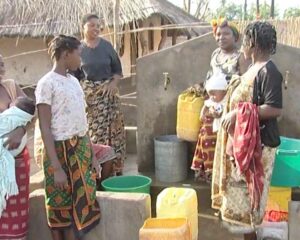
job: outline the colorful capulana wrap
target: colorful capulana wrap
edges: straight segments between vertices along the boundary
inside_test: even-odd
[[[214,19],[211,21],[212,29],[213,27],[213,32],[215,35],[218,28],[219,27],[229,27],[233,32],[233,33],[236,38],[236,40],[238,40],[240,36],[240,34],[237,27],[234,23],[229,21],[225,18],[223,18],[219,17],[218,19]]]
[[[46,207],[48,226],[52,229],[62,230],[66,228],[72,227],[77,238],[79,238],[96,226],[99,222],[100,218],[100,209],[96,197],[96,175],[92,170],[92,151],[89,139],[86,135],[85,137],[74,137],[71,139],[63,141],[55,141],[55,149],[61,166],[68,178],[67,188],[63,190],[56,187],[54,183],[54,171],[50,159],[46,153],[45,148],[43,151],[43,164],[45,179]]]

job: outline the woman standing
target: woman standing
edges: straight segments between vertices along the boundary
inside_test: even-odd
[[[120,109],[121,104],[118,94],[118,84],[122,76],[122,69],[119,57],[109,42],[99,36],[101,26],[102,28],[98,15],[88,14],[82,18],[82,30],[83,36],[81,58],[82,64],[81,68],[84,74],[83,79],[81,82],[86,98],[87,106],[87,113],[89,128],[89,132],[92,142],[98,144],[103,144],[112,146],[118,156],[114,162],[113,171],[116,174],[121,174],[123,167],[125,155],[125,136],[123,115]]]
[[[211,76],[221,71],[226,77],[229,83],[231,78],[235,74],[239,75],[245,72],[248,65],[243,56],[238,49],[237,43],[239,39],[239,33],[236,27],[231,23],[224,19],[220,19],[217,21],[212,21],[214,37],[219,47],[212,53],[211,60],[211,67],[207,75],[206,82],[210,81]],[[214,111],[210,111],[210,114],[208,114],[204,117],[202,127],[200,131],[191,169],[195,170],[195,176],[196,180],[203,179],[207,181],[211,181],[213,163],[217,134],[213,132],[213,119],[216,117]]]
[[[26,239],[26,235],[28,230],[29,204],[29,185],[30,163],[30,156],[27,148],[25,148],[21,154],[15,158],[15,171],[17,186],[18,184],[19,194],[8,199],[6,208],[0,217],[0,239]],[[0,112],[2,112],[10,107],[12,103],[17,97],[25,95],[18,85],[12,80],[4,80],[5,72],[5,68],[2,56],[0,54]],[[20,127],[11,132],[7,137],[7,140],[5,144],[10,150],[18,148],[25,133],[26,133],[26,128]]]
[[[66,72],[69,70],[76,70],[80,65],[80,41],[73,37],[61,35],[51,41],[49,47],[49,53],[54,63],[53,70],[48,73],[38,82],[35,94],[41,133],[44,146],[43,151],[43,167],[45,178],[46,206],[48,224],[51,229],[52,236],[54,240],[73,240],[76,238],[80,238],[98,224],[100,217],[100,211],[98,203],[96,199],[96,175],[92,169],[98,169],[97,163],[93,157],[93,153],[87,131],[88,127],[86,118],[84,94],[77,79]]]
[[[269,57],[276,52],[276,32],[274,27],[270,24],[266,22],[255,22],[250,24],[246,27],[243,42],[243,50],[245,58],[252,60],[252,65],[244,75],[235,79],[230,83],[227,95],[228,101],[223,114],[223,127],[219,132],[216,147],[213,170],[212,195],[212,207],[220,211],[222,219],[227,222],[229,227],[232,231],[240,234],[244,232],[244,238],[248,240],[256,240],[255,227],[261,223],[264,215],[268,193],[274,162],[276,146],[280,143],[277,123],[276,118],[281,114],[282,102],[282,76],[273,62]],[[257,112],[256,124],[260,124],[260,135],[262,146],[260,144],[260,140],[256,141],[255,133],[249,141],[258,143],[258,148],[253,148],[253,152],[243,159],[251,162],[258,167],[251,168],[251,164],[241,173],[238,168],[239,164],[239,157],[245,153],[239,153],[237,149],[249,149],[249,147],[237,146],[233,159],[226,154],[226,147],[228,143],[228,133],[232,134],[232,129],[237,128],[238,132],[249,125],[239,124],[243,118],[238,108],[243,105],[252,107],[251,113]],[[236,138],[236,129],[234,135],[235,140],[247,142],[246,135]],[[269,137],[266,131],[272,131],[272,138]],[[249,128],[252,134],[257,130]],[[256,175],[261,177],[255,179]]]

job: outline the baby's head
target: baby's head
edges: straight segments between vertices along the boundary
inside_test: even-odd
[[[18,97],[14,102],[14,106],[18,108],[31,115],[34,115],[35,111],[35,105],[34,101],[30,98],[29,97],[21,96],[22,97]]]
[[[213,102],[217,102],[217,103],[222,101],[224,98],[226,94],[226,90],[216,90],[210,89],[212,90],[208,90],[207,92],[209,96],[209,97]]]
[[[205,87],[208,94],[211,100],[215,102],[221,102],[225,96],[227,91],[227,84],[226,75],[221,72],[220,72],[213,74],[211,78],[208,81]]]

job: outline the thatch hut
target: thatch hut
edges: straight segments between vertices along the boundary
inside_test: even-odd
[[[31,84],[36,82],[42,74],[49,70],[51,64],[45,50],[47,41],[56,34],[63,34],[80,35],[80,20],[83,15],[90,12],[96,13],[105,19],[106,28],[106,37],[113,42],[113,10],[114,0],[7,0],[5,1],[0,1],[0,52],[4,57],[8,57],[6,60],[9,76],[17,79],[23,84]],[[200,28],[194,25],[200,25],[199,20],[195,18],[169,2],[165,0],[120,0],[119,19],[121,33],[119,34],[120,50],[120,54],[125,75],[128,75],[135,71],[134,69],[136,58],[160,49],[173,45],[177,42],[201,35],[210,30],[208,26]],[[190,26],[177,29],[166,29],[166,26],[176,26],[180,25]],[[136,30],[145,27],[145,31]],[[157,29],[149,30],[148,27]]]

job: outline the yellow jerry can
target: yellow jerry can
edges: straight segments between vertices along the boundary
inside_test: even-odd
[[[187,218],[190,227],[192,238],[192,240],[198,240],[198,206],[197,195],[195,190],[190,188],[178,188],[172,187],[164,189],[158,196],[156,204],[157,218]]]
[[[139,240],[190,240],[192,239],[188,222],[186,218],[150,218],[145,221],[145,222],[142,228],[140,229],[139,234]]]
[[[178,96],[177,111],[177,128],[176,126],[177,134],[178,138],[188,141],[194,142],[197,141],[199,132],[201,126],[200,117],[200,113],[204,103],[204,99],[202,96],[198,96],[194,93],[189,92],[185,92]]]

